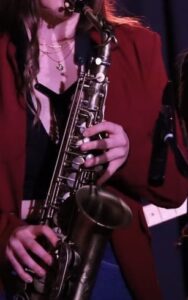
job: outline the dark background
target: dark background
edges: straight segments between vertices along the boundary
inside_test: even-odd
[[[162,43],[162,50],[165,64],[170,78],[172,79],[176,78],[177,70],[176,66],[180,56],[185,50],[188,50],[188,0],[116,0],[119,13],[123,15],[128,14],[134,16],[138,16],[144,24],[150,27],[161,35]],[[187,216],[185,215],[160,224],[150,228],[153,241],[153,247],[157,271],[165,300],[185,300],[187,296],[188,282],[188,262],[188,248],[185,242],[182,247],[177,247],[177,243],[182,229],[187,221]]]
[[[171,74],[177,55],[186,49],[188,49],[188,0],[116,0],[118,9],[120,13],[126,14],[127,11],[133,16],[139,16],[142,21],[160,34],[162,39],[163,45],[163,49],[164,59],[171,76]]]

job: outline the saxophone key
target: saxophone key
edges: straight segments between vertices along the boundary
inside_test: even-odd
[[[70,196],[70,192],[67,192],[63,194],[59,194],[57,199],[59,203],[60,202],[62,205]]]
[[[75,172],[73,172],[69,174],[67,178],[67,185],[71,188],[73,188],[76,181],[76,179],[77,173]]]
[[[76,124],[76,127],[80,130],[78,131],[82,134],[85,130],[87,126],[86,127],[86,122],[84,122],[80,124]]]
[[[79,170],[80,166],[84,164],[85,160],[82,156],[77,156],[79,157],[74,158],[72,162],[72,168],[75,170]]]

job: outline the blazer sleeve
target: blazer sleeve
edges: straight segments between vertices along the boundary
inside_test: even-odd
[[[15,48],[7,36],[0,36],[0,62],[1,66],[0,71],[0,144],[0,264],[5,260],[5,249],[10,235],[14,229],[24,223],[19,217],[21,204],[24,176],[25,154],[25,139],[26,123],[25,108],[22,97],[18,95],[16,81],[16,64],[14,59],[15,55]]]
[[[136,199],[142,198],[159,206],[166,207],[177,207],[183,203],[187,196],[188,186],[188,180],[180,174],[177,168],[172,151],[169,148],[168,153],[164,184],[158,187],[151,186],[148,182],[148,174],[152,149],[152,139],[154,127],[161,108],[163,93],[168,80],[164,66],[161,51],[161,43],[159,35],[146,29],[141,30],[137,30],[132,39],[131,43],[134,44],[135,53],[130,55],[134,55],[143,85],[143,94],[140,94],[139,101],[135,99],[135,103],[134,120],[132,120],[132,126],[127,130],[126,123],[124,126],[125,131],[127,132],[130,140],[130,152],[126,163],[121,167],[112,180],[112,184],[124,193]],[[183,139],[178,120],[176,117],[177,140],[182,151],[186,154],[186,150],[183,145]],[[143,116],[139,116],[140,110],[135,108],[142,107]],[[136,80],[135,80],[133,89],[136,89]],[[122,47],[122,53],[127,50]]]

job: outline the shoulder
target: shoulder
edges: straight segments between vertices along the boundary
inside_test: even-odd
[[[9,35],[5,34],[0,34],[0,60],[1,68],[0,70],[1,76],[3,72],[7,72],[10,69],[17,74],[17,70],[16,53],[16,48]]]
[[[11,40],[10,36],[7,34],[0,34],[0,50],[1,60],[3,55],[8,54],[8,56],[11,55],[9,56],[14,56],[15,54],[15,47]]]
[[[118,43],[117,51],[115,51],[117,55],[121,60],[128,61],[139,66],[139,70],[143,70],[146,72],[150,72],[153,64],[160,64],[160,68],[163,60],[162,56],[161,45],[161,40],[159,34],[155,32],[148,28],[141,26],[132,26],[124,24],[115,26],[115,35],[117,39]]]
[[[130,44],[137,46],[139,48],[141,48],[146,49],[146,48],[151,46],[156,43],[160,43],[160,38],[159,34],[155,32],[150,29],[140,25],[141,26],[134,26],[123,24],[119,25],[117,25],[115,29],[115,34],[117,38],[120,45],[124,42],[126,41],[129,45]]]
[[[4,34],[0,34],[0,66],[1,64],[0,73],[0,88],[6,88],[2,85],[6,82],[5,77],[7,80],[7,82],[11,80],[16,80],[17,83],[19,76],[18,66],[16,58],[16,48],[11,39],[9,35]]]
[[[144,63],[150,63],[150,62],[153,57],[160,56],[161,54],[161,42],[159,34],[155,32],[148,28],[141,26],[132,26],[124,24],[122,24],[115,27],[115,35],[118,41],[118,47],[122,54],[127,55],[131,57],[133,56],[137,58],[140,62],[144,61]]]
[[[10,43],[10,38],[8,34],[0,33],[0,44],[3,48],[4,47]]]

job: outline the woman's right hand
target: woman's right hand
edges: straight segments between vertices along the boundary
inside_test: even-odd
[[[32,257],[32,253],[38,257],[46,264],[50,266],[52,263],[52,257],[37,241],[37,237],[42,236],[46,237],[49,242],[55,247],[58,240],[57,236],[52,229],[45,225],[28,225],[22,226],[17,228],[12,234],[9,239],[8,244],[6,248],[6,256],[21,279],[27,282],[32,282],[33,279],[31,275],[25,271],[25,268],[29,268],[33,274],[37,275],[37,276],[41,277],[45,276],[45,269],[36,262]]]

